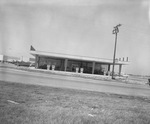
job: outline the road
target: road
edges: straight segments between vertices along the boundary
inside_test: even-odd
[[[45,74],[40,72],[31,72],[13,69],[5,68],[0,68],[0,80],[7,81],[15,82],[19,83],[30,84],[47,86],[56,87],[67,88],[85,90],[94,91],[110,93],[126,95],[137,96],[150,97],[150,87],[146,85],[141,85],[131,84],[121,83],[113,81],[105,81],[90,79],[86,79],[78,77],[65,76],[49,74]]]

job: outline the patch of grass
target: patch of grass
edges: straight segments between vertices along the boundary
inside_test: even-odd
[[[42,86],[13,83],[8,82],[0,81],[0,124],[130,124],[128,123],[136,124],[150,124],[150,98],[135,97],[131,96],[127,96],[112,94],[101,93],[97,92],[85,91],[69,89],[59,88],[46,87]],[[6,100],[11,100],[16,102],[20,104],[15,104]]]

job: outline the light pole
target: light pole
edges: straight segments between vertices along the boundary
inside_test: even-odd
[[[117,38],[117,34],[119,31],[118,27],[122,26],[120,25],[122,24],[118,24],[118,25],[114,27],[114,29],[112,33],[115,34],[115,44],[114,49],[113,62],[112,75],[112,79],[116,79],[114,77],[114,73],[115,59],[116,52]]]

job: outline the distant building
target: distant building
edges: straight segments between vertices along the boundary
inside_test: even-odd
[[[0,55],[0,61],[3,62],[4,58],[4,56],[2,55]]]
[[[20,61],[20,58],[18,57],[10,56],[4,55],[0,55],[0,61],[3,62],[9,62],[16,61]]]
[[[34,57],[35,55],[35,64],[36,68],[43,69],[54,70],[61,71],[74,72],[78,72],[92,74],[98,74],[102,75],[112,71],[110,69],[113,64],[113,60],[111,59],[93,58],[92,57],[80,56],[65,54],[56,53],[48,52],[38,51],[31,47],[33,49],[30,49],[30,55],[31,53]],[[121,74],[122,65],[124,65],[128,64],[128,62],[122,61],[116,61],[115,64],[119,66],[119,72],[117,73]]]

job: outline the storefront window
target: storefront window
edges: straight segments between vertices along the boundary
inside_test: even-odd
[[[81,62],[73,60],[69,60],[67,66],[67,71],[74,72],[75,72],[76,68],[80,68],[81,64]]]
[[[99,63],[96,63],[95,66],[94,74],[98,74],[103,75],[105,74],[103,73],[108,71],[108,65]]]
[[[77,67],[78,69],[79,67],[79,72],[82,67],[83,69],[83,73],[92,73],[92,62],[88,62],[73,60],[69,60],[67,66],[67,71],[75,72]]]
[[[54,67],[54,70],[58,70],[63,71],[65,70],[65,59],[61,59],[46,57],[39,57],[39,61],[38,66],[39,64],[38,68],[43,69],[47,69],[52,70],[52,67]],[[67,64],[67,68],[66,71],[72,72],[76,72],[76,68],[79,68],[79,72],[81,72],[82,69],[83,71],[83,73],[87,73],[92,74],[93,63],[91,62],[82,61],[74,60],[68,60]],[[108,72],[108,64],[99,63],[95,63],[94,74],[97,74],[104,75],[104,73]]]
[[[64,60],[62,59],[56,59],[52,58],[40,57],[39,62],[39,68],[43,69],[47,69],[47,65],[50,65],[50,71],[52,68],[52,66],[55,66],[55,70],[62,70],[63,72],[64,68]]]
[[[92,72],[92,62],[84,62],[83,61],[82,66],[84,69],[84,73],[88,73],[91,74]]]

